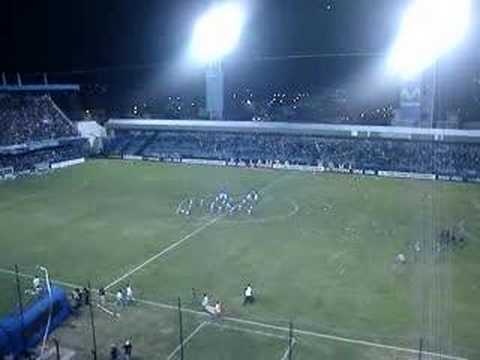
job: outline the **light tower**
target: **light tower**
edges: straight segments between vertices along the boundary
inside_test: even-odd
[[[421,125],[433,126],[435,111],[438,63],[441,58],[455,48],[464,38],[470,28],[471,0],[415,0],[407,9],[402,20],[401,28],[390,54],[388,62],[389,70],[401,80],[402,86],[400,101],[400,115],[409,121],[410,125],[416,126]]]
[[[220,120],[224,118],[224,75],[221,61],[214,61],[207,64],[206,73],[206,109],[208,113],[211,120]]]
[[[194,28],[192,43],[192,54],[195,59],[206,67],[206,106],[210,119],[215,120],[223,119],[224,107],[224,78],[222,62],[225,56],[229,54],[237,47],[245,20],[244,9],[239,3],[232,1],[225,1],[216,4],[207,10],[205,14],[199,18]]]

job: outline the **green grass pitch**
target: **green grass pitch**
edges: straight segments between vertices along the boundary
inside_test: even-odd
[[[37,265],[47,266],[55,280],[84,285],[90,280],[95,288],[113,283],[111,292],[131,281],[137,298],[146,301],[121,311],[121,317],[115,320],[100,311],[96,311],[101,352],[106,354],[111,343],[132,335],[140,358],[150,358],[148,354],[157,354],[159,358],[178,358],[174,351],[178,343],[176,312],[164,305],[175,305],[179,296],[187,309],[200,310],[192,301],[192,288],[207,292],[224,303],[227,318],[216,324],[200,313],[185,312],[185,336],[200,328],[186,345],[186,358],[205,359],[281,359],[287,347],[286,328],[291,319],[298,332],[294,349],[295,359],[410,359],[416,357],[401,349],[417,347],[423,329],[436,329],[437,344],[432,350],[472,359],[479,358],[480,290],[480,186],[473,185],[354,176],[209,167],[167,165],[154,163],[98,160],[43,176],[0,183],[0,315],[14,309],[16,301],[14,276],[2,271],[18,264],[24,273],[33,274]],[[239,195],[253,189],[261,190],[261,200],[253,216],[215,217],[203,214],[186,217],[175,214],[177,206],[183,198],[212,195],[222,188]],[[445,227],[457,227],[466,235],[467,246],[440,257],[433,267],[422,264],[411,248],[415,241],[434,236]],[[90,340],[87,321],[81,317],[58,333],[64,343],[73,348],[88,348]],[[258,292],[258,301],[254,305],[242,306],[242,288],[251,281]],[[407,265],[396,265],[393,260],[398,253],[407,254]],[[368,345],[376,343],[402,348],[398,350]],[[30,284],[29,278],[23,278],[24,287]]]

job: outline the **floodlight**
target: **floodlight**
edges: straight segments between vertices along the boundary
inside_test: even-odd
[[[414,0],[404,15],[400,32],[391,52],[388,65],[390,71],[406,79],[414,78],[432,65],[441,57],[460,43],[468,31],[470,24],[471,0]]]
[[[222,58],[232,52],[239,42],[245,19],[244,9],[240,4],[233,2],[225,2],[209,9],[197,22],[194,29],[192,44],[192,53],[195,58],[203,63],[209,63],[222,60]]]

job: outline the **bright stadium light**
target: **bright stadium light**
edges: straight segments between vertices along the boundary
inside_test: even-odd
[[[228,1],[211,8],[198,20],[194,28],[192,44],[192,53],[194,58],[203,63],[210,63],[223,60],[222,58],[232,52],[236,47],[240,39],[242,30],[245,20],[245,15],[243,7],[239,3]]]
[[[400,32],[391,52],[388,65],[390,71],[396,75],[406,79],[414,78],[434,64],[440,58],[460,43],[468,31],[470,24],[471,0],[414,0],[404,15]]]

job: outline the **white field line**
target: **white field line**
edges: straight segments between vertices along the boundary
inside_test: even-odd
[[[393,346],[380,343],[349,338],[332,335],[305,330],[298,329],[294,329],[294,334],[303,335],[352,344],[378,348],[394,351],[403,352],[418,355],[419,351],[415,349]],[[289,327],[284,327],[260,322],[231,317],[223,317],[222,320],[239,323],[244,325],[248,325],[286,332],[290,331]],[[136,299],[137,302],[156,307],[176,311],[178,311],[178,307],[162,303],[145,300]],[[422,355],[432,356],[440,359],[457,360],[469,360],[466,358],[432,352],[423,351]],[[211,316],[204,312],[183,308],[183,312],[189,313],[201,316]],[[72,288],[76,288],[81,286],[51,279],[52,282],[61,285]],[[0,268],[0,273],[15,275],[15,272],[10,270]],[[19,276],[26,278],[33,278],[33,276],[19,272]]]
[[[183,346],[184,346],[201,330],[204,326],[208,324],[208,322],[207,321],[203,321],[197,328],[195,328],[189,336],[183,340]],[[167,360],[171,360],[181,348],[181,345],[178,345],[175,349],[167,358]]]
[[[140,264],[123,275],[109,284],[105,286],[105,290],[107,290],[119,283],[144,267],[172,250],[173,250],[192,237],[196,235],[205,229],[214,224],[224,216],[220,215],[203,225],[198,228],[178,241],[172,244],[158,253],[154,255],[141,264]],[[271,182],[258,191],[260,193],[264,193],[278,182],[285,177],[280,177],[275,180]]]
[[[417,355],[419,354],[419,350],[403,347],[399,347],[380,343],[349,338],[332,335],[305,330],[298,329],[294,329],[294,334],[302,335],[320,338],[334,341],[347,343],[356,345],[360,345],[401,352]],[[225,316],[221,319],[228,321],[239,323],[244,325],[248,325],[286,332],[288,332],[290,328],[260,322]],[[440,359],[457,360],[469,360],[466,358],[432,352],[423,351],[422,355],[432,356]],[[144,304],[166,309],[177,311],[178,310],[176,306],[145,300],[137,300],[137,301]],[[189,313],[204,316],[209,316],[208,314],[191,309],[183,308],[182,310]]]
[[[151,257],[115,280],[106,286],[105,285],[105,290],[107,290],[125,279],[160,257],[175,249],[183,243],[196,235],[205,229],[214,224],[222,217],[218,216],[209,221],[181,239]]]
[[[296,340],[294,339],[292,339],[292,343],[290,348],[290,345],[288,346],[281,359],[282,360],[287,360],[290,352],[292,351],[296,343]]]
[[[231,330],[253,334],[259,335],[267,337],[275,338],[283,340],[288,340],[288,337],[280,335],[275,334],[270,332],[266,332],[259,330],[255,330],[243,327],[239,327],[230,325],[222,324],[214,322],[211,322],[210,325]]]
[[[104,312],[113,317],[115,317],[116,316],[114,312],[99,304],[96,304],[98,305],[96,306]]]

